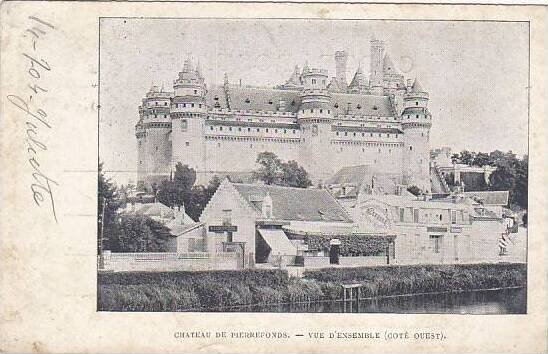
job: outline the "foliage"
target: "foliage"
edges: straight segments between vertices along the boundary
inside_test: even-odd
[[[233,271],[171,272],[140,272],[102,273],[98,274],[98,307],[100,311],[161,311],[222,310],[221,306],[236,306],[240,305],[309,302],[321,300],[340,300],[342,295],[341,284],[359,282],[363,284],[361,291],[363,297],[419,293],[426,292],[472,290],[526,285],[526,264],[472,264],[470,265],[442,265],[396,266],[322,269],[305,272],[304,278],[289,278],[287,272],[279,270],[262,270],[254,269]]]
[[[98,225],[97,223],[98,231],[97,233],[98,237],[98,253],[100,252],[101,242],[100,238],[102,237],[103,241],[102,245],[103,249],[108,249],[109,245],[109,235],[111,235],[116,228],[116,218],[117,210],[120,208],[121,204],[115,184],[106,177],[103,170],[103,163],[101,162],[98,167],[98,208],[97,212],[98,218]]]
[[[256,161],[260,166],[257,170],[253,172],[254,177],[262,181],[268,185],[276,185],[293,187],[306,188],[312,185],[312,183],[308,176],[307,171],[295,161],[284,162],[278,158],[276,154],[267,151],[259,153]]]
[[[452,159],[454,162],[481,167],[487,165],[496,167],[496,169],[490,176],[488,186],[477,185],[474,189],[481,190],[501,191],[508,190],[509,192],[510,206],[522,208],[526,209],[528,205],[528,156],[526,155],[520,159],[515,154],[510,151],[506,153],[498,150],[493,151],[489,153],[478,152],[478,153],[465,150],[457,154],[453,154]]]
[[[421,189],[415,185],[414,185],[407,187],[407,191],[408,191],[414,195],[417,196],[421,195],[423,193]]]
[[[169,238],[169,231],[160,223],[148,217],[142,215],[122,214],[119,219],[116,229],[111,233],[110,240],[109,249],[114,252],[167,252],[167,242]]]
[[[198,220],[199,216],[218,187],[221,181],[217,176],[214,176],[207,186],[198,185],[194,185],[196,178],[196,174],[195,170],[186,165],[182,165],[181,163],[177,163],[173,177],[169,180],[164,180],[157,189],[157,197],[159,202],[171,207],[184,205],[186,213],[194,220]]]
[[[388,246],[389,242],[393,241],[393,237],[369,235],[345,235],[334,237],[323,235],[307,235],[304,240],[310,250],[328,250],[330,247],[330,240],[335,237],[341,241],[340,250],[340,256],[369,256],[383,254]]]

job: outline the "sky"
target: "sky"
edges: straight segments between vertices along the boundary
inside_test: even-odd
[[[187,56],[200,65],[208,87],[220,85],[226,72],[231,82],[257,86],[272,86],[285,82],[295,66],[308,62],[309,66],[328,69],[330,77],[335,75],[334,52],[345,49],[349,55],[347,77],[349,82],[359,64],[368,74],[370,43],[371,38],[385,40],[386,48],[396,67],[409,79],[418,78],[430,97],[429,108],[433,118],[431,133],[431,148],[449,146],[455,151],[467,150],[487,152],[495,150],[512,151],[522,156],[528,151],[528,23],[510,22],[397,21],[347,20],[142,19],[102,18],[100,26],[100,159],[111,177],[119,183],[127,183],[128,178],[135,181],[137,154],[134,126],[138,119],[138,105],[153,83],[171,92],[173,83]]]

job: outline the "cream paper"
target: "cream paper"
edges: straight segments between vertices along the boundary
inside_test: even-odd
[[[2,54],[1,58],[2,126],[0,133],[1,158],[0,262],[0,352],[220,352],[355,352],[546,352],[546,250],[543,223],[545,219],[545,184],[546,54],[546,8],[538,6],[500,6],[365,4],[325,4],[121,2],[9,2],[1,5]],[[120,313],[98,312],[96,302],[96,253],[97,211],[99,28],[100,19],[110,17],[360,19],[522,21],[527,24],[530,36],[530,53],[529,157],[530,161],[529,196],[528,302],[526,315],[453,315],[247,313]],[[340,338],[338,333],[369,333],[360,339]],[[133,115],[124,119],[136,121],[137,108]],[[440,339],[426,339],[428,332]],[[488,31],[476,35],[490,36]]]

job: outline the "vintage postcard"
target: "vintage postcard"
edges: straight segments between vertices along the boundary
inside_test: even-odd
[[[0,270],[0,352],[311,352],[546,352],[546,277],[544,215],[546,84],[546,8],[538,6],[292,3],[57,2],[2,2],[2,84]]]

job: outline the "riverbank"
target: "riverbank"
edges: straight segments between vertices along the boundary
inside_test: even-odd
[[[280,270],[260,270],[185,272],[146,272],[104,273],[98,274],[98,311],[202,311],[220,307],[338,300],[342,298],[342,284],[363,284],[361,296],[365,298],[409,294],[459,291],[526,286],[526,264],[475,264],[473,265],[441,265],[393,266],[350,268],[330,268],[306,271],[303,278],[293,278],[288,276],[287,272]]]

